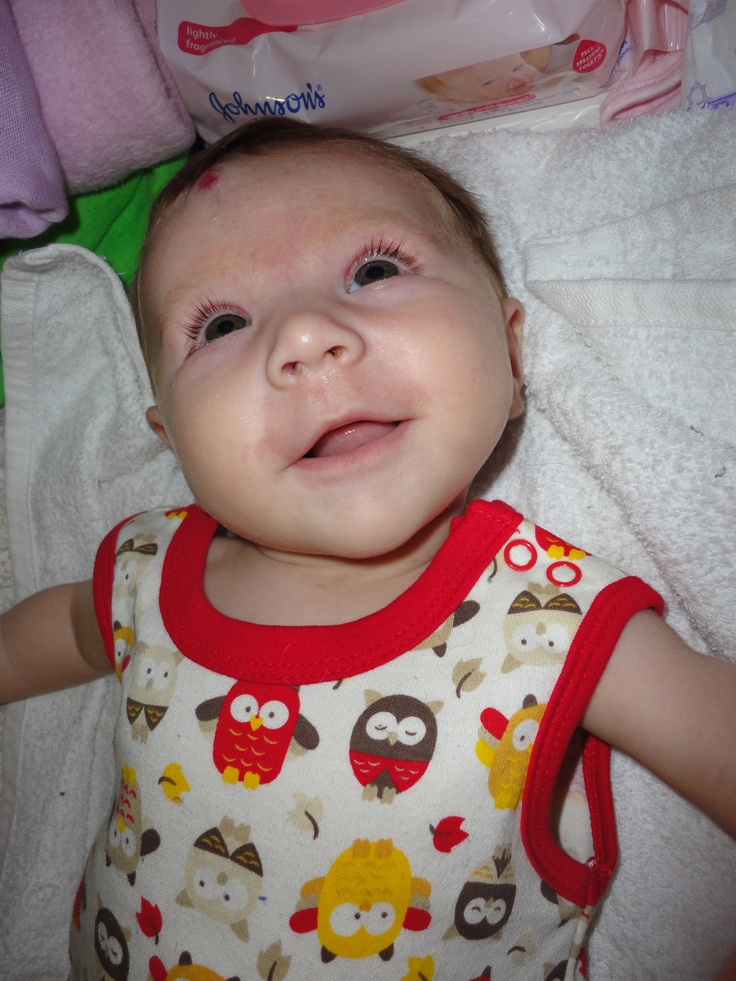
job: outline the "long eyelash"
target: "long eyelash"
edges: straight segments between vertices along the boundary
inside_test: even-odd
[[[193,341],[198,341],[200,337],[205,324],[213,315],[226,311],[229,305],[220,302],[212,301],[206,299],[197,303],[193,315],[190,320],[182,324],[182,329],[186,336]]]
[[[382,239],[372,240],[369,247],[356,265],[376,258],[383,257],[393,259],[399,262],[410,270],[415,272],[418,268],[419,264],[416,257],[410,253],[406,251],[402,243],[394,240],[387,242]]]

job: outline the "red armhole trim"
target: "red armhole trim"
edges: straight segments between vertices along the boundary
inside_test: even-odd
[[[593,736],[587,736],[583,752],[583,764],[595,853],[590,863],[580,862],[565,852],[555,839],[550,826],[550,817],[553,794],[565,752],[582,718],[624,627],[634,614],[649,608],[662,615],[664,605],[660,596],[639,578],[629,577],[611,583],[598,595],[576,635],[546,710],[537,736],[525,785],[521,818],[521,835],[529,859],[544,882],[565,898],[583,908],[596,903],[605,890],[618,857],[610,773],[610,747]]]
[[[130,519],[126,518],[111,530],[105,537],[101,543],[96,554],[93,573],[93,595],[95,611],[105,647],[106,654],[113,669],[115,668],[114,645],[112,619],[112,591],[113,585],[118,536],[121,529]]]
[[[589,902],[594,905],[605,891],[617,863],[618,853],[614,805],[610,772],[611,746],[595,737],[588,735],[583,750],[583,772],[588,800],[594,851],[595,874],[589,887]]]

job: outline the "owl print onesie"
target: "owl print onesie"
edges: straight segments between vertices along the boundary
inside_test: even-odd
[[[116,787],[109,817],[92,848],[75,902],[71,932],[72,978],[117,981],[191,979],[389,981],[549,981],[582,977],[586,926],[617,858],[606,745],[576,729],[626,621],[642,608],[661,610],[661,599],[648,586],[540,529],[501,502],[470,504],[421,578],[386,608],[355,622],[331,626],[273,627],[232,620],[212,607],[202,591],[205,561],[217,524],[197,506],[141,514],[110,532],[99,550],[94,576],[96,609],[121,692],[115,735]]]

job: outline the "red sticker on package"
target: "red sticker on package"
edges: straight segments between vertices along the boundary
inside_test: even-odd
[[[593,71],[601,65],[605,59],[607,52],[606,46],[602,42],[591,40],[582,40],[578,46],[574,57],[572,66],[574,71],[583,74],[588,73]]]

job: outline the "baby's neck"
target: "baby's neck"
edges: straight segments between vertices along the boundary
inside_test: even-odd
[[[363,561],[358,561],[322,556],[290,556],[265,550],[250,542],[219,536],[214,539],[207,558],[204,587],[206,595],[214,607],[231,618],[263,624],[288,626],[307,625],[327,625],[351,622],[380,610],[399,596],[421,576],[447,535],[448,528],[443,526],[414,546],[385,557]]]

